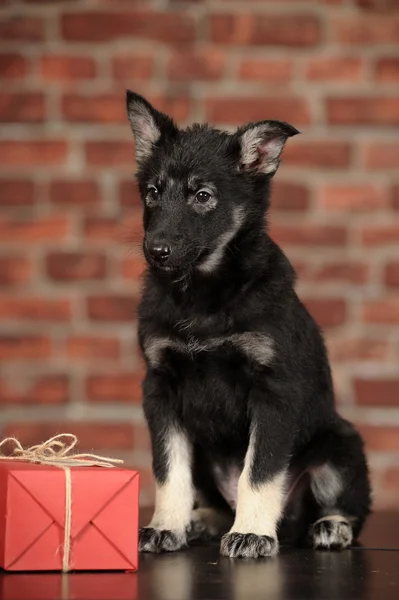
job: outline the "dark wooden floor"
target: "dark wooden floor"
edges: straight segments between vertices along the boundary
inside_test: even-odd
[[[139,573],[74,573],[64,576],[55,573],[43,574],[0,574],[0,600],[226,600],[399,600],[399,513],[385,513],[372,515],[361,539],[361,546],[338,553],[282,548],[279,556],[275,559],[251,560],[232,560],[219,556],[217,544],[191,547],[183,552],[160,555],[141,555]]]

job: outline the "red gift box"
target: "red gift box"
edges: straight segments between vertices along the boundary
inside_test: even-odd
[[[139,477],[137,472],[119,468],[71,467],[71,525],[69,570],[136,570],[138,563],[138,509]],[[52,466],[8,461],[0,461],[0,566],[7,570],[37,571],[62,569],[63,558],[66,494],[66,472],[61,468]]]

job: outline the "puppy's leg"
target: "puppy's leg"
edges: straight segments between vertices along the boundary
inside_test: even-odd
[[[156,488],[155,511],[151,521],[147,527],[140,530],[139,550],[149,552],[174,551],[186,545],[186,530],[189,526],[194,498],[194,493],[191,476],[191,447],[186,434],[171,426],[165,433],[161,459],[164,463],[165,477],[156,477]],[[161,457],[154,456],[154,460],[159,461]]]
[[[340,550],[349,546],[359,533],[364,521],[370,510],[370,489],[368,477],[368,471],[361,438],[351,425],[342,420],[339,428],[328,436],[326,443],[328,459],[320,466],[310,471],[312,493],[318,505],[317,518],[311,527],[309,533],[312,545],[320,549]]]
[[[278,553],[277,525],[282,515],[284,501],[287,470],[283,467],[277,470],[268,468],[267,457],[262,454],[262,444],[259,438],[260,434],[255,428],[251,435],[249,447],[245,459],[244,468],[239,480],[236,516],[230,532],[224,535],[221,542],[221,554],[232,557],[256,558],[262,556],[272,556]]]
[[[192,479],[192,447],[186,432],[173,421],[173,412],[164,409],[167,402],[167,387],[163,387],[164,401],[163,407],[158,404],[153,380],[151,386],[144,385],[144,390],[151,388],[153,395],[145,397],[145,411],[151,435],[153,459],[153,468],[156,484],[155,510],[150,524],[139,531],[139,551],[146,552],[176,551],[186,545],[187,539],[186,532],[190,524],[192,510],[194,502],[194,489]]]

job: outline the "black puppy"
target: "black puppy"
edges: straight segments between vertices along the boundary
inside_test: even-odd
[[[149,526],[140,530],[140,551],[156,552],[180,550],[192,537],[221,535],[221,554],[232,557],[253,557],[275,555],[278,551],[277,534],[299,541],[310,541],[315,548],[343,548],[349,545],[360,530],[370,509],[370,490],[362,440],[352,426],[336,413],[329,363],[320,330],[294,292],[295,274],[290,262],[265,231],[265,214],[269,205],[270,181],[278,167],[285,140],[299,132],[292,126],[275,120],[252,123],[231,134],[201,124],[182,130],[139,95],[127,91],[127,108],[136,143],[139,187],[144,206],[144,253],[149,266],[139,313],[139,339],[148,369],[143,386],[144,410],[151,435],[156,492],[155,513]]]

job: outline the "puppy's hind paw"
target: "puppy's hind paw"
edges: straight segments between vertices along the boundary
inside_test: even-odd
[[[208,541],[221,538],[222,534],[230,529],[233,520],[232,515],[212,507],[203,507],[192,510],[190,527],[187,529],[188,542],[197,540]]]
[[[353,540],[352,526],[343,517],[342,520],[330,520],[326,519],[314,524],[311,529],[311,535],[313,543],[313,547],[317,549],[332,550],[341,550],[349,546]]]
[[[186,539],[184,535],[170,530],[161,530],[153,528],[141,528],[139,531],[139,552],[149,552],[156,553],[177,551],[186,546]]]
[[[278,552],[278,542],[276,538],[264,535],[260,536],[253,534],[244,534],[232,532],[223,535],[221,542],[220,553],[225,556],[232,558],[254,558],[271,556],[275,556]]]

